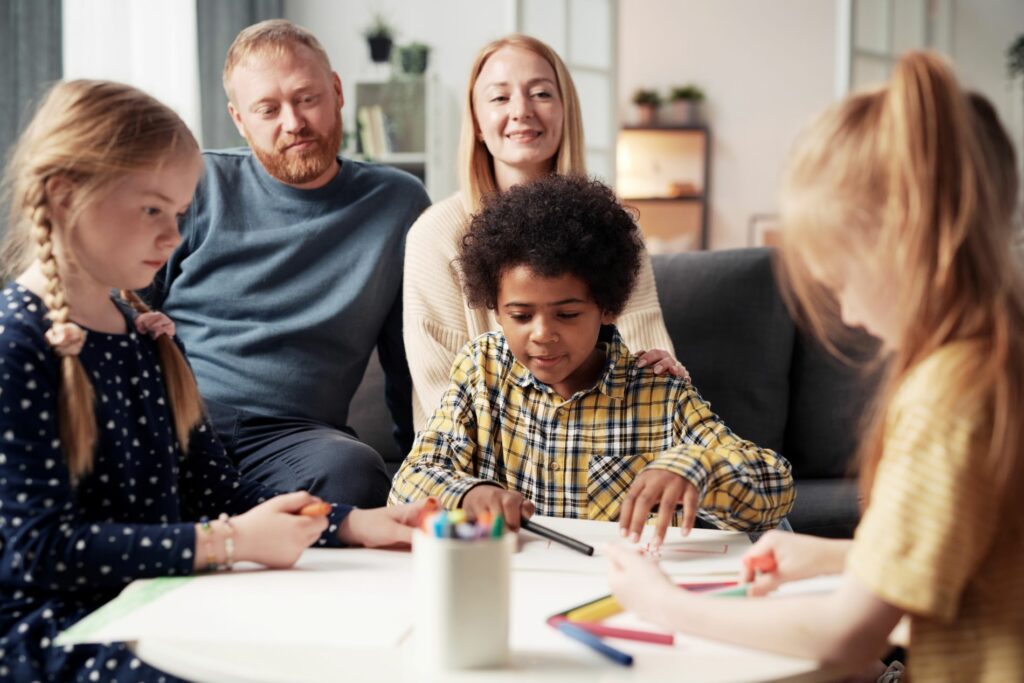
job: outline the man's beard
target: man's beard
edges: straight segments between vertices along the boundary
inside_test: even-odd
[[[308,130],[297,135],[291,135],[281,138],[273,150],[259,147],[250,141],[250,145],[255,156],[270,175],[281,182],[292,185],[300,185],[315,180],[329,168],[336,158],[340,144],[342,132],[340,110],[329,132],[324,137]],[[299,151],[286,152],[288,146],[304,140],[313,140],[312,147]]]

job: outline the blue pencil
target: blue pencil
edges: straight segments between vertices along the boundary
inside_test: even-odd
[[[633,664],[633,656],[607,644],[599,637],[567,621],[561,621],[555,626],[566,635],[589,647],[620,665],[629,666]]]

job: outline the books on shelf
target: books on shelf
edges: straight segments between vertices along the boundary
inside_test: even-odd
[[[394,132],[392,123],[380,105],[359,106],[357,113],[357,121],[359,137],[359,141],[363,155],[372,160],[378,160],[392,154],[395,150]]]

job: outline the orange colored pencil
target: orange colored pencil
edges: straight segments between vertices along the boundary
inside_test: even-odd
[[[307,505],[300,509],[299,514],[305,516],[327,516],[331,511],[332,507],[329,503],[323,502],[318,503],[312,503]]]

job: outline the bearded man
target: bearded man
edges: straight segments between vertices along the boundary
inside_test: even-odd
[[[182,242],[146,296],[174,320],[196,374],[212,423],[243,474],[281,491],[306,490],[331,502],[373,507],[385,504],[390,485],[381,455],[357,439],[347,422],[350,403],[375,347],[386,375],[385,391],[400,448],[407,453],[412,440],[411,385],[401,334],[401,280],[405,233],[429,202],[422,184],[408,173],[340,158],[342,85],[321,45],[311,33],[285,20],[269,20],[244,29],[229,48],[223,74],[229,113],[250,147],[205,152],[205,174],[189,210],[180,219]]]

